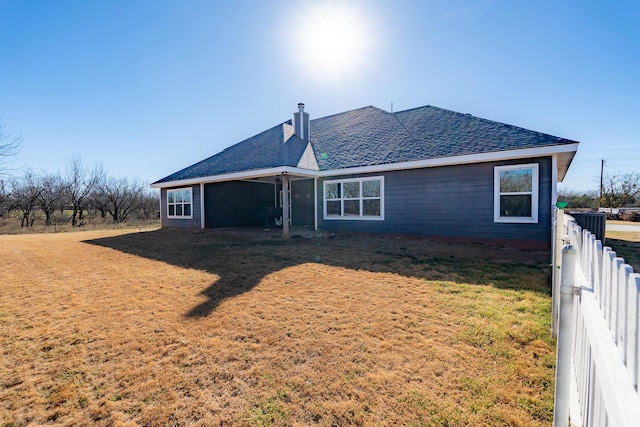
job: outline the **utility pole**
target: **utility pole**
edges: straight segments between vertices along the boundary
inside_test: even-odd
[[[603,174],[605,161],[603,158],[601,161],[601,165],[600,184],[600,193],[598,206],[601,207],[602,203],[603,193],[604,188],[603,181]]]

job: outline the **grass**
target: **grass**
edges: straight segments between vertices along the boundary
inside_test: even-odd
[[[109,217],[101,218],[99,214],[90,214],[85,211],[82,220],[78,220],[79,225],[75,227],[71,225],[71,211],[65,211],[61,214],[58,210],[55,214],[55,221],[48,225],[46,224],[44,214],[38,212],[35,216],[33,226],[27,227],[21,227],[21,218],[18,212],[12,212],[7,216],[0,219],[0,235],[11,234],[57,233],[68,232],[101,230],[104,229],[124,229],[139,228],[160,227],[160,220],[139,219],[131,218],[124,222],[114,223]]]
[[[107,230],[56,234],[0,236],[2,271],[0,310],[0,425],[262,425],[547,426],[552,422],[555,351],[550,332],[548,253],[382,237],[295,238],[285,239],[243,234],[205,232]]]
[[[617,256],[624,258],[626,263],[632,266],[635,272],[640,272],[640,232],[620,231],[612,231],[606,230],[606,240],[605,245],[611,247],[616,252]]]

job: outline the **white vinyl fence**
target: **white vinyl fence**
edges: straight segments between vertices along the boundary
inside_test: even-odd
[[[625,427],[640,426],[640,397],[638,393],[640,341],[639,333],[640,293],[640,276],[608,247],[604,247],[588,230],[582,230],[569,215],[564,215],[560,209],[558,216],[554,256],[553,301],[553,332],[558,336],[558,357],[556,381],[556,411],[554,415],[554,427],[567,426],[596,426]],[[563,351],[571,356],[564,365],[560,359]],[[563,387],[572,391],[573,400],[564,394]],[[567,366],[573,372],[566,373],[563,366]],[[570,385],[566,385],[568,377],[573,377]],[[569,410],[572,418],[569,423]]]

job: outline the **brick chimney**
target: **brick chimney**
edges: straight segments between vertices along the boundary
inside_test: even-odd
[[[298,112],[294,113],[293,117],[293,121],[294,133],[300,138],[305,141],[309,141],[309,114],[304,111],[305,103],[298,103]]]

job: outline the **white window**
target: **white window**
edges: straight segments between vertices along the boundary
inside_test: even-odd
[[[500,166],[494,168],[494,222],[522,223],[538,223],[539,164],[526,164],[524,165]]]
[[[373,220],[380,220],[384,219],[384,177],[369,177],[363,178],[325,181],[323,185],[324,189],[324,219],[330,219]]]
[[[167,190],[167,218],[192,219],[192,188],[183,188],[179,189],[175,189]]]

